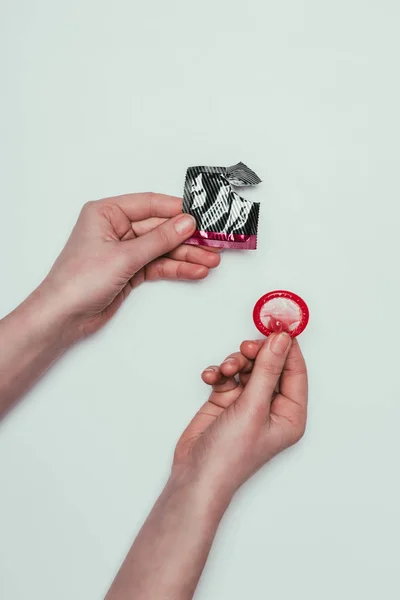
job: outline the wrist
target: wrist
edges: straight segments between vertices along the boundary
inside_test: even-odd
[[[0,321],[0,335],[1,339],[0,350],[0,418],[20,396],[26,392],[68,347],[73,340],[68,332],[68,317],[58,310],[56,300],[45,286],[40,286],[26,300],[11,313]]]
[[[178,497],[192,505],[194,509],[208,518],[219,521],[228,507],[235,492],[231,487],[218,484],[204,472],[174,466],[166,486],[165,491]]]
[[[56,348],[61,352],[64,351],[76,341],[78,337],[73,326],[73,319],[64,305],[61,293],[57,293],[46,279],[39,286],[14,312],[18,320],[19,326],[23,328],[35,338],[38,344]]]

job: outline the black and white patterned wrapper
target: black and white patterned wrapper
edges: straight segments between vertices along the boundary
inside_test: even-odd
[[[199,166],[187,168],[184,190],[183,212],[191,214],[195,218],[197,227],[192,237],[187,240],[188,244],[213,247],[241,249],[256,249],[260,204],[241,197],[233,188],[256,185],[262,181],[257,174],[241,162],[231,167],[221,167]]]

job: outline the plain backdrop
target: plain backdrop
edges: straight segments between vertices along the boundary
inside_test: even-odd
[[[62,247],[85,201],[126,192],[153,191],[181,195],[187,165],[229,165],[243,160],[260,175],[264,183],[245,195],[262,203],[257,252],[225,252],[220,268],[202,283],[151,283],[136,290],[106,329],[69,351],[0,425],[0,596],[2,600],[101,600],[131,542],[165,482],[177,438],[207,394],[199,376],[201,369],[237,349],[240,341],[257,335],[251,315],[254,302],[265,292],[282,287],[300,294],[310,305],[311,321],[301,340],[310,373],[309,429],[301,444],[276,459],[242,488],[223,520],[196,596],[200,600],[241,599],[310,600],[396,599],[400,594],[398,575],[400,479],[399,394],[399,184],[400,88],[398,75],[400,10],[397,0],[279,0],[201,0],[123,0],[0,0],[0,229],[1,317],[21,302],[43,278]]]

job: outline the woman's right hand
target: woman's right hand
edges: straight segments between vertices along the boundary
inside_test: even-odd
[[[177,600],[191,600],[207,558],[217,527],[236,489],[261,466],[276,454],[300,439],[305,429],[307,398],[307,377],[305,364],[298,344],[285,333],[271,335],[267,341],[243,342],[240,352],[233,354],[219,366],[210,367],[203,372],[203,380],[214,388],[209,399],[196,415],[183,434],[177,445],[170,479],[135,541],[107,596],[108,600],[163,598],[173,598]]]
[[[211,395],[184,432],[176,446],[172,476],[215,482],[229,498],[242,483],[275,455],[297,442],[303,435],[306,424],[308,389],[306,365],[297,340],[292,340],[287,333],[273,334],[265,341],[247,341],[242,343],[240,351],[229,356],[221,365],[207,368],[202,375],[203,380],[213,388]]]

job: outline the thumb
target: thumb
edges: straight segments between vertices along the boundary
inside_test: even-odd
[[[247,409],[250,407],[256,409],[265,407],[269,413],[271,402],[276,388],[279,382],[292,342],[290,335],[285,332],[271,335],[261,348],[256,359],[251,376],[240,399],[240,403],[245,405]]]
[[[185,214],[181,214],[176,217],[169,219],[148,233],[137,238],[123,243],[126,248],[127,254],[129,258],[129,262],[133,272],[137,271],[155,259],[173,250],[183,243],[195,231],[196,225],[195,219],[191,215]]]

